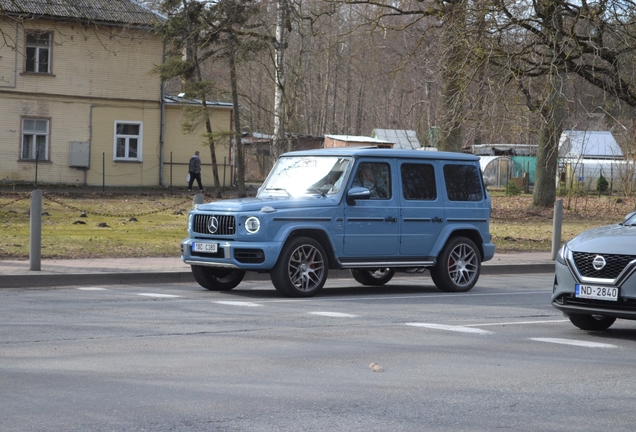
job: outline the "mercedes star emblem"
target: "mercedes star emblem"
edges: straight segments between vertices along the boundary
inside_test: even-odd
[[[208,222],[208,231],[213,234],[217,232],[219,227],[219,222],[217,218],[217,217],[214,216],[210,218]]]

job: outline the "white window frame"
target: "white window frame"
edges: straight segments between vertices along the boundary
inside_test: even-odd
[[[140,162],[142,161],[143,135],[143,122],[122,120],[116,120],[114,123],[114,137],[113,160],[118,161],[131,161]],[[132,125],[140,127],[137,135],[133,134],[118,133],[118,125]],[[130,157],[130,148],[131,140],[137,139],[137,153],[135,157]],[[124,156],[118,156],[118,144],[121,140],[124,146]]]
[[[20,160],[27,161],[35,161],[37,156],[37,161],[49,161],[49,151],[50,119],[46,118],[22,117],[21,122],[21,127]],[[30,129],[25,127],[25,122],[29,121],[42,122],[46,122],[46,131],[36,129],[38,128]],[[37,154],[37,145],[38,137],[44,137],[44,155]],[[25,148],[25,144],[27,140],[31,141],[27,145],[31,148],[27,150]],[[32,156],[30,157],[24,157],[26,156]]]
[[[25,64],[24,69],[26,73],[33,73],[51,75],[52,73],[52,58],[53,36],[53,32],[43,31],[27,31],[25,37],[25,45],[26,49],[25,54]],[[28,60],[28,52],[30,48],[35,48],[34,65],[34,70],[27,70]],[[40,70],[41,65],[39,60],[40,58],[40,53],[42,49],[47,49],[47,70]],[[48,36],[48,41],[46,44],[42,43],[29,43],[28,40],[29,36],[33,36],[37,37]]]

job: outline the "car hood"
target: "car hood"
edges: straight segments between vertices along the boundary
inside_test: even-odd
[[[636,226],[626,226],[615,224],[591,229],[583,232],[568,243],[568,246],[572,251],[594,253],[615,254],[636,255],[636,249],[634,245],[636,242]]]
[[[276,210],[282,209],[303,208],[334,206],[338,205],[338,200],[334,197],[323,197],[316,195],[313,196],[309,195],[307,197],[295,198],[258,198],[254,197],[250,198],[242,198],[225,200],[199,205],[197,210],[208,212],[244,212],[259,211],[264,207],[270,207]]]

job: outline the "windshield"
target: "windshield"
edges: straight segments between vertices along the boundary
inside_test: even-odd
[[[341,190],[350,162],[350,158],[311,156],[285,157],[280,158],[258,193],[259,197],[285,196],[289,197],[312,194],[319,194],[323,196],[336,194]]]

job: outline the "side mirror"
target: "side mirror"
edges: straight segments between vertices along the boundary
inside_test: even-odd
[[[365,200],[370,199],[371,193],[368,188],[360,187],[354,187],[347,191],[347,202],[352,205],[354,205],[356,200]]]
[[[630,212],[630,213],[626,215],[622,223],[623,224],[624,224],[630,219],[636,215],[636,212]]]

